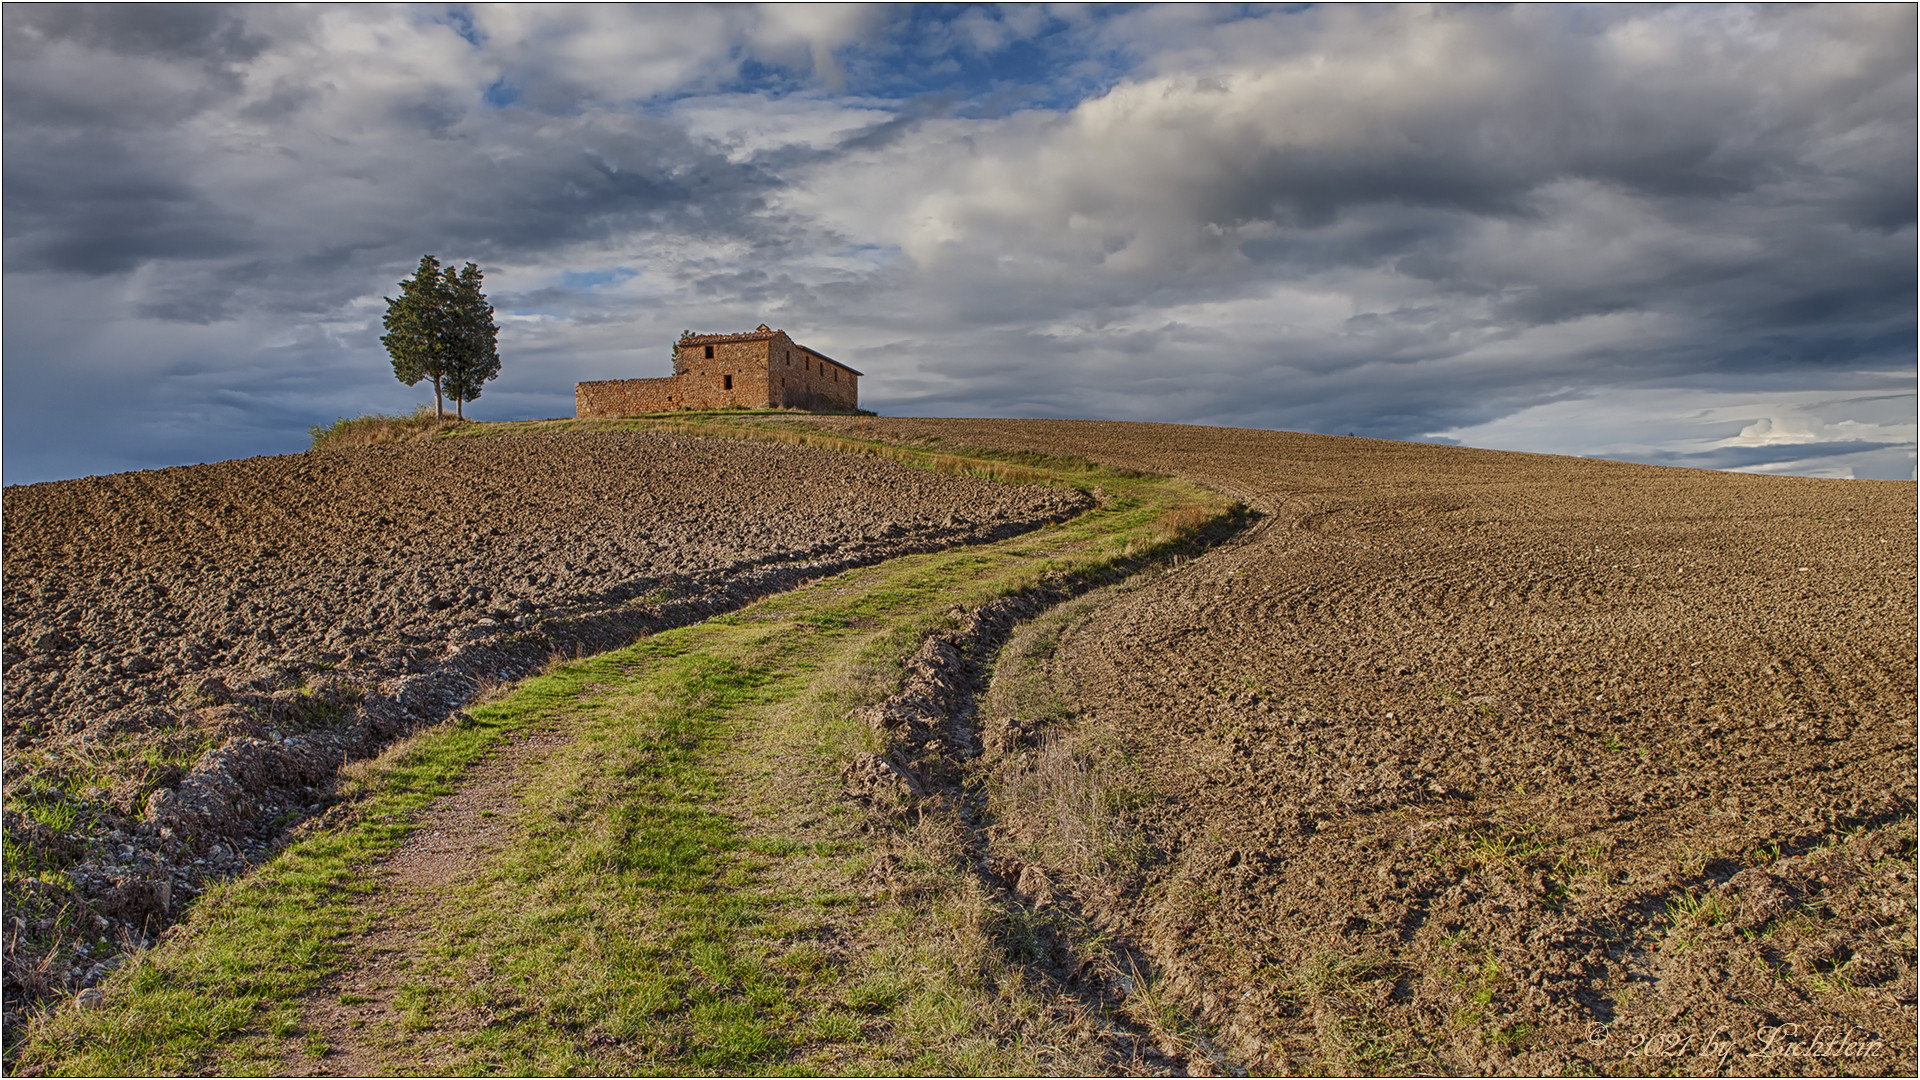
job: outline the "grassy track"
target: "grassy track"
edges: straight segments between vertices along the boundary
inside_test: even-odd
[[[839,793],[838,768],[874,738],[851,712],[897,688],[902,657],[952,613],[1069,573],[1099,579],[1190,542],[1193,531],[1232,510],[1223,499],[1181,482],[1028,459],[1018,462],[874,447],[868,451],[930,467],[1099,488],[1103,506],[1071,522],[991,545],[912,556],[830,578],[730,614],[554,669],[347,774],[345,818],[299,839],[248,877],[211,892],[159,947],[111,978],[99,1008],[62,1010],[38,1021],[13,1063],[16,1071],[91,1074],[288,1071],[317,1067],[351,1040],[355,1065],[402,1072],[1100,1072],[1098,1019],[1050,1003],[1007,948],[1009,916],[941,843],[890,831]],[[433,896],[408,896],[382,886],[377,870],[471,767],[499,756],[512,765],[509,839],[498,852]],[[396,986],[390,1017],[348,1030],[316,1020],[316,999],[349,1006],[361,939],[407,909],[424,928],[383,965]],[[522,738],[535,732],[554,749],[519,760]]]

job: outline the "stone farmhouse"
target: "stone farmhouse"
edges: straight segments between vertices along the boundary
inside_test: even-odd
[[[762,324],[752,331],[732,334],[684,335],[676,345],[672,377],[577,382],[575,414],[579,417],[611,417],[682,409],[761,408],[792,408],[819,411],[852,411],[858,408],[857,380],[862,374],[810,348],[795,343],[785,332]]]

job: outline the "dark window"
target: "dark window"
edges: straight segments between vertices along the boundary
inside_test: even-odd
[[[723,388],[727,390],[732,390],[732,375],[723,375]]]
[[[714,346],[710,345],[704,346],[704,358],[710,359],[714,357]]]

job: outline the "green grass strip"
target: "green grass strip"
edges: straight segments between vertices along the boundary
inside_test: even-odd
[[[404,841],[421,809],[450,792],[461,774],[513,732],[554,715],[605,665],[591,662],[527,680],[510,699],[470,710],[471,722],[443,726],[384,755],[365,778],[343,784],[361,790],[349,825],[300,840],[253,872],[209,890],[167,940],[108,982],[108,1006],[86,1011],[69,1008],[34,1021],[35,1029],[14,1062],[15,1070],[67,1074],[173,1073],[244,1070],[249,1061],[277,1059],[278,1049],[262,1045],[261,1034],[283,1035],[299,1026],[298,998],[343,963],[338,944],[359,929],[355,901],[376,887],[369,870]]]
[[[1181,482],[1070,465],[1042,478],[1103,490],[1103,506],[1069,522],[994,544],[911,556],[849,572],[525,681],[507,697],[407,741],[342,779],[352,812],[342,824],[303,837],[247,876],[210,891],[161,945],[110,978],[102,1007],[60,1009],[36,1019],[12,1066],[26,1073],[95,1074],[282,1071],[290,1053],[326,1054],[325,1040],[305,1026],[302,999],[352,963],[351,947],[378,919],[376,870],[416,826],[421,812],[516,733],[537,727],[566,737],[514,779],[520,807],[507,848],[434,904],[431,932],[393,1002],[401,1022],[366,1039],[391,1068],[447,1072],[1031,1072],[1047,1060],[1027,1044],[1045,1024],[1045,1005],[1022,997],[977,946],[988,913],[966,875],[927,865],[923,897],[860,897],[847,888],[874,854],[833,792],[838,764],[873,740],[848,712],[897,688],[901,659],[955,607],[968,608],[1070,572],[1098,578],[1190,540],[1195,530],[1232,512],[1225,500]],[[997,463],[944,453],[910,464],[991,472]],[[821,943],[851,935],[863,943],[851,952]]]

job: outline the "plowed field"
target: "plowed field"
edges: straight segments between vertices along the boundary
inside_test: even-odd
[[[93,986],[144,941],[151,941],[210,880],[240,872],[274,846],[284,829],[328,805],[334,770],[467,703],[479,689],[529,673],[555,653],[597,652],[816,577],[908,553],[1011,536],[1079,512],[1092,500],[1057,488],[988,483],[869,458],[786,445],[659,434],[605,433],[334,450],[12,487],[5,492],[6,1010],[10,1032],[28,1002]]]
[[[861,831],[863,888],[898,900],[926,869],[905,855],[955,851],[983,906],[967,922],[1027,968],[1009,978],[1081,1003],[1086,1023],[1137,1047],[1112,1068],[1263,1072],[1909,1074],[1916,1054],[1915,765],[1916,505],[1914,484],[1765,477],[1288,433],[1100,422],[815,418],[786,422],[892,441],[1073,456],[1187,478],[1245,501],[1260,517],[1206,554],[1084,596],[1016,633],[994,677],[951,675],[951,787]],[[1091,504],[1066,492],[974,483],[843,455],[664,435],[588,435],[342,452],[9,489],[5,508],[9,1029],[28,977],[56,995],[107,979],[108,925],[132,946],[204,878],[236,872],[277,826],[325,803],[323,764],[413,729],[554,650],[601,648],[843,566],[1023,530]],[[33,944],[75,910],[92,954]],[[850,934],[921,934],[921,915]],[[1008,657],[1036,666],[1020,690]]]
[[[261,661],[332,653],[349,658],[396,634],[438,638],[567,606],[621,601],[676,585],[778,565],[894,554],[902,540],[965,540],[1067,505],[1059,492],[972,484],[960,478],[783,446],[631,434],[603,434],[289,455],[15,487],[6,493],[7,739],[74,733],[127,706],[163,704],[197,671],[242,672]]]
[[[1094,611],[1063,634],[1051,667],[1075,707],[1077,739],[1120,746],[1156,797],[1144,816],[1155,848],[1145,873],[1117,898],[1088,882],[1079,899],[1091,918],[1139,946],[1222,1061],[1261,1070],[1906,1073],[1915,1057],[1915,485],[1770,477],[1270,432],[1085,421],[811,420],[813,424],[892,439],[1044,452],[1181,475],[1234,495],[1269,516],[1235,541]]]

